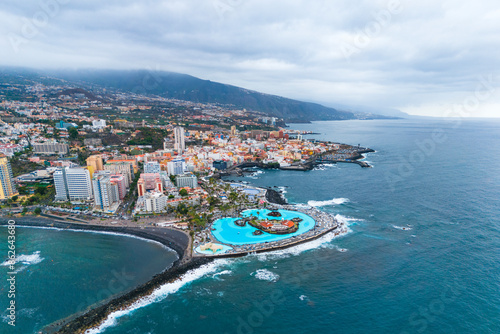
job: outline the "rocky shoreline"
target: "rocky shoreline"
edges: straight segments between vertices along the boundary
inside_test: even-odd
[[[270,188],[268,188],[265,195],[267,201],[270,203],[281,205],[286,205],[288,204],[285,198],[278,192]]]
[[[124,295],[114,299],[104,305],[91,310],[84,314],[76,318],[54,333],[61,334],[83,334],[88,330],[99,326],[114,312],[125,309],[132,305],[143,297],[150,295],[154,290],[163,285],[180,279],[182,275],[191,270],[198,268],[203,265],[212,262],[214,259],[206,258],[190,259],[187,263],[180,265],[175,265],[170,269],[155,276],[148,282],[136,288],[130,292]]]

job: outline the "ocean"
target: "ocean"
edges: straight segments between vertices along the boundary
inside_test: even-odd
[[[307,172],[267,170],[227,179],[282,190],[290,203],[314,206],[334,214],[349,225],[349,234],[337,238],[327,235],[315,241],[285,250],[235,259],[219,260],[187,274],[178,282],[161,287],[154,295],[139,302],[132,309],[116,314],[92,333],[309,333],[500,333],[500,168],[500,120],[461,120],[423,119],[326,122],[292,124],[290,128],[313,131],[320,134],[305,137],[364,146],[376,150],[365,158],[374,168],[363,168],[354,164],[323,165]],[[28,229],[19,229],[19,252],[32,258],[18,274],[18,326],[15,331],[6,324],[6,312],[2,311],[1,333],[31,333],[48,323],[69,315],[78,305],[95,296],[113,280],[112,270],[136,277],[120,289],[126,289],[149,276],[174,259],[174,255],[156,244],[126,237],[75,232]],[[0,296],[4,310],[6,283],[2,279]],[[0,240],[6,240],[6,229],[0,229]],[[6,247],[4,241],[0,245],[0,254],[6,254]]]

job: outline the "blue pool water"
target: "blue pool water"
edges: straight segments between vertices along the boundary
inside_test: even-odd
[[[298,216],[304,220],[299,223],[299,229],[294,233],[283,235],[278,235],[265,233],[257,236],[252,234],[257,229],[247,224],[245,227],[239,227],[234,222],[240,218],[223,218],[214,222],[213,227],[216,230],[211,232],[217,240],[223,243],[235,245],[255,244],[267,242],[272,242],[290,238],[294,236],[300,235],[314,228],[315,224],[314,219],[307,215],[299,212],[283,210],[279,210],[282,216],[278,218],[288,220]],[[243,211],[241,215],[243,217],[255,216],[261,219],[276,219],[266,215],[272,211],[265,209],[253,209],[249,210]]]
[[[223,247],[223,249],[221,250],[219,250],[215,253],[214,253],[210,250],[206,250],[202,251],[199,245],[197,248],[196,246],[195,251],[198,253],[208,255],[221,254],[225,253],[233,248],[231,247],[226,245],[222,245]]]
[[[261,192],[259,190],[255,189],[247,189],[243,190],[246,194],[251,195],[257,195]]]

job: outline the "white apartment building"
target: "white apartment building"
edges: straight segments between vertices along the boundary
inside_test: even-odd
[[[184,159],[175,159],[167,163],[167,170],[169,175],[179,175],[184,173],[186,169],[186,164]]]
[[[92,186],[89,171],[85,168],[75,168],[65,167],[54,172],[54,183],[56,190],[55,200],[68,201],[92,200]]]
[[[101,119],[99,120],[93,120],[92,123],[92,127],[96,129],[102,129],[106,127],[106,121]]]
[[[146,162],[144,166],[144,173],[160,173],[161,170],[159,162],[155,161],[148,161],[150,162]]]
[[[176,127],[175,129],[174,127],[174,150],[175,150],[179,153],[180,153],[184,152],[185,148],[185,132],[184,128],[180,127]]]
[[[197,188],[198,186],[198,182],[197,177],[193,174],[185,174],[181,175],[176,176],[176,184],[178,188],[188,187],[193,188]]]
[[[94,200],[96,208],[103,210],[109,210],[115,203],[119,202],[119,188],[117,184],[111,181],[111,176],[106,173],[95,173],[92,180],[94,196]]]
[[[66,144],[62,144],[55,142],[53,143],[37,143],[33,144],[33,149],[35,154],[67,154],[69,151],[69,146]]]

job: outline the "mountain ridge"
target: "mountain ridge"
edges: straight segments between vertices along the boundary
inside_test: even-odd
[[[240,87],[202,79],[186,74],[174,72],[139,70],[111,70],[91,69],[69,70],[56,70],[44,71],[23,69],[32,75],[36,74],[48,76],[83,85],[97,85],[103,88],[114,89],[130,93],[145,95],[156,95],[169,98],[201,103],[215,103],[233,106],[237,108],[263,112],[268,116],[280,118],[290,123],[295,122],[305,122],[327,120],[379,119],[395,118],[373,114],[342,110],[332,107],[328,107],[318,103],[301,101],[270,94],[263,93]]]

